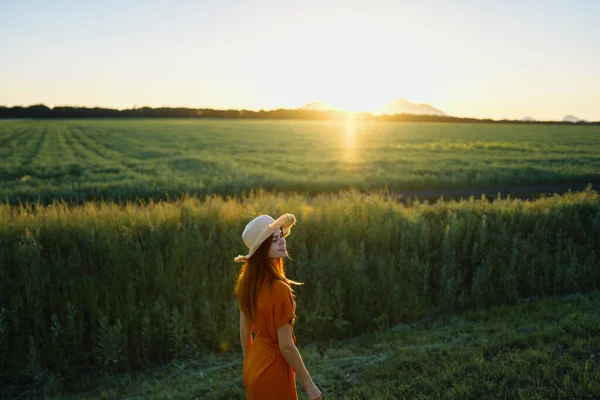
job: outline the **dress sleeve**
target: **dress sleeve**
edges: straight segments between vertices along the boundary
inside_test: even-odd
[[[295,312],[295,305],[291,289],[286,283],[279,281],[274,282],[271,290],[272,302],[274,309],[274,320],[275,328],[277,329],[287,323],[291,324],[293,319],[296,317]]]

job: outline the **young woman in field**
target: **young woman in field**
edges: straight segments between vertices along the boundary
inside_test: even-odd
[[[295,304],[291,284],[300,284],[285,277],[283,258],[287,256],[286,239],[297,219],[291,214],[284,214],[276,220],[267,215],[261,215],[247,224],[242,234],[242,238],[249,251],[248,255],[235,257],[235,262],[244,262],[237,280],[235,290],[240,310],[240,338],[244,361],[244,384],[248,400],[280,400],[297,399],[296,374],[300,380],[310,400],[321,400],[321,393],[311,378],[295,345],[296,340],[293,330],[295,319]]]

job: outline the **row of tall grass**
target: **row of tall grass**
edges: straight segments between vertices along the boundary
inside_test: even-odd
[[[520,298],[597,290],[600,285],[600,196],[592,190],[530,201],[471,199],[467,201],[402,204],[384,193],[366,195],[350,192],[315,197],[258,193],[242,198],[184,198],[174,202],[138,204],[90,203],[75,207],[57,203],[47,206],[0,206],[0,369],[27,379],[41,379],[48,374],[67,374],[91,368],[124,369],[188,358],[215,351],[238,351],[238,309],[232,290],[239,267],[232,258],[246,251],[240,237],[246,223],[263,212],[275,217],[289,211],[299,220],[288,240],[292,260],[286,262],[287,275],[306,284],[296,288],[298,317],[295,330],[300,343],[341,338],[418,319],[432,312],[478,308],[493,304],[513,303]]]
[[[0,125],[0,201],[16,204],[24,202],[47,204],[58,198],[80,203],[90,200],[121,200],[177,198],[182,194],[237,196],[254,188],[315,194],[356,188],[365,191],[388,189],[398,193],[434,189],[522,185],[600,182],[600,126],[569,126],[497,124],[429,123],[346,121],[306,121],[172,120],[121,120],[50,120],[12,121]]]

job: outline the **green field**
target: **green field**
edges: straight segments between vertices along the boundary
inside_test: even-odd
[[[600,284],[600,195],[592,190],[531,200],[471,198],[467,200],[400,203],[394,193],[427,189],[494,187],[509,185],[588,183],[600,181],[600,126],[299,121],[187,120],[64,120],[3,121],[0,128],[0,380],[10,384],[0,388],[1,398],[65,398],[99,399],[130,398],[243,398],[238,330],[239,311],[232,290],[239,267],[232,259],[245,251],[240,235],[246,223],[259,214],[294,213],[299,220],[287,242],[293,260],[285,261],[289,277],[306,283],[296,289],[298,316],[295,328],[301,350],[327,398],[369,399],[388,398],[520,398],[524,399],[599,398],[598,295]],[[524,299],[560,296],[577,292],[581,295],[530,302]],[[170,201],[119,202],[113,200],[166,199]]]
[[[238,195],[259,187],[269,190],[309,193],[334,192],[352,187],[367,191],[386,187],[395,192],[439,188],[462,188],[507,185],[596,182],[600,180],[600,127],[513,124],[409,123],[350,121],[273,121],[222,120],[54,120],[6,121],[0,124],[0,199],[14,203],[20,201],[49,202],[56,197],[80,202],[95,198],[109,200],[122,199],[179,197],[180,193]]]
[[[388,330],[364,335],[348,340],[299,344],[302,355],[325,399],[364,400],[413,399],[419,400],[434,399],[462,400],[477,399],[561,400],[566,399],[596,400],[600,398],[600,324],[600,296],[596,293],[587,295],[573,295],[543,299],[525,299],[518,304],[425,319],[411,324],[399,324]],[[101,377],[90,375],[61,386],[55,381],[45,388],[46,398],[52,400],[167,399],[245,399],[242,377],[242,357],[239,351],[233,354],[213,354],[197,359],[172,363],[137,373],[122,373]],[[39,399],[43,389],[31,390],[20,393],[19,399]],[[299,383],[298,390],[300,399],[307,399]]]
[[[287,264],[288,276],[306,283],[296,289],[298,312],[295,328],[299,343],[340,340],[418,320],[433,313],[480,309],[496,304],[513,304],[523,298],[598,291],[600,287],[600,195],[590,190],[531,201],[508,199],[491,202],[484,199],[458,202],[417,203],[407,206],[381,194],[361,195],[355,192],[316,196],[267,194],[237,199],[214,197],[145,204],[88,203],[76,206],[57,203],[44,207],[0,205],[0,364],[4,380],[42,384],[52,377],[66,378],[88,371],[116,372],[137,369],[168,362],[202,358],[212,353],[238,353],[238,310],[232,290],[239,267],[232,258],[245,250],[239,235],[248,221],[264,211],[274,216],[291,211],[299,220],[287,242],[292,258]]]

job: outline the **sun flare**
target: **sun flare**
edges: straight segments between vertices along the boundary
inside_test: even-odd
[[[351,164],[355,162],[357,154],[356,143],[356,124],[355,115],[351,113],[348,113],[346,119],[342,128],[343,130],[343,144],[342,148],[343,154],[342,153],[343,162],[347,164]]]
[[[348,113],[345,124],[344,133],[344,148],[347,150],[354,149],[355,145],[356,137],[356,130],[355,117],[353,113]]]

